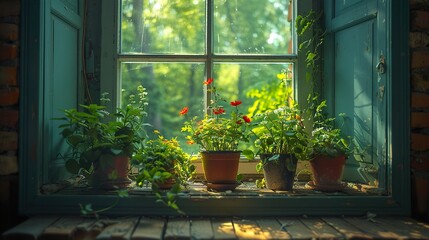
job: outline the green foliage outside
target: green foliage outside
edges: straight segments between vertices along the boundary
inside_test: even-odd
[[[205,1],[201,0],[186,1],[162,0],[153,1],[133,0],[122,0],[121,41],[121,53],[126,54],[189,55],[204,56],[207,46],[205,39]],[[185,134],[180,131],[184,121],[178,113],[183,106],[189,106],[189,116],[204,116],[205,93],[201,83],[206,80],[205,71],[205,61],[171,61],[125,62],[120,63],[121,87],[131,94],[136,85],[143,85],[149,93],[148,122],[167,138],[176,137],[187,153],[195,153],[199,150],[197,145],[187,145]],[[288,22],[288,12],[289,0],[233,0],[214,0],[214,13],[212,54],[287,54],[292,35],[293,22]],[[285,91],[292,96],[292,85],[284,86],[275,78],[277,74],[288,68],[288,76],[292,79],[293,64],[285,59],[285,63],[273,62],[213,62],[213,76],[219,89],[227,101],[240,100],[244,103],[240,106],[244,114],[251,116],[266,109],[274,109],[269,103],[277,104],[284,96]],[[128,96],[121,96],[122,104],[126,104]]]

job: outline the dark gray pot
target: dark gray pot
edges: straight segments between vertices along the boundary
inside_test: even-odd
[[[261,161],[265,162],[263,168],[264,176],[267,188],[272,190],[279,191],[279,190],[286,191],[292,190],[297,166],[297,160],[295,156],[288,154],[280,154],[277,161],[270,161],[268,160],[276,154],[260,154]]]

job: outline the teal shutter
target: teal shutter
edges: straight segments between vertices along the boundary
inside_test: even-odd
[[[59,125],[64,123],[53,119],[63,116],[63,110],[68,108],[77,107],[78,99],[78,89],[81,76],[80,72],[81,30],[82,23],[80,9],[78,0],[47,0],[45,3],[45,43],[44,48],[45,52],[44,59],[45,64],[44,69],[45,76],[44,83],[44,108],[45,112],[44,147],[44,153],[45,159],[50,159],[49,163],[45,165],[45,170],[49,173],[44,175],[44,181],[55,182],[66,177],[66,172],[64,166],[64,161],[58,154],[65,146],[64,141],[60,135]]]
[[[376,68],[380,57],[387,58],[386,51],[387,20],[385,14],[386,7],[384,1],[368,0],[355,0],[343,1],[337,0],[333,1],[325,1],[326,24],[328,33],[326,41],[325,76],[326,96],[331,107],[331,113],[337,116],[341,113],[346,113],[345,123],[339,122],[345,135],[352,136],[353,140],[356,145],[356,153],[348,159],[344,175],[345,180],[369,184],[385,188],[386,182],[386,147],[387,141],[386,136],[386,98],[385,93],[387,77],[387,73],[379,73]]]

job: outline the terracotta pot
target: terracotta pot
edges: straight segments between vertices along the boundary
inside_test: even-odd
[[[297,165],[297,160],[295,156],[288,154],[280,154],[278,161],[268,161],[267,159],[271,158],[275,154],[261,154],[260,156],[262,161],[266,161],[263,167],[263,171],[266,185],[267,188],[273,190],[282,190],[287,191],[292,190],[296,171]]]
[[[238,171],[239,162],[240,156],[240,152],[236,151],[213,151],[211,152],[207,151],[205,152],[201,152],[203,167],[205,178],[208,183],[219,184],[235,184]]]
[[[330,189],[337,188],[343,185],[341,184],[346,158],[344,155],[335,157],[331,157],[322,155],[320,155],[311,160],[310,164],[313,175],[313,185],[322,187],[322,191],[324,186],[326,189]]]
[[[129,168],[130,166],[129,161],[129,157],[125,156],[116,156],[109,154],[105,154],[107,155],[102,155],[98,161],[94,162],[94,173],[91,180],[93,186],[99,188],[107,190],[120,189],[128,187],[131,181],[128,177]]]
[[[172,176],[164,181],[165,182],[157,182],[158,188],[162,190],[166,190],[171,189],[176,182],[176,179],[174,178],[175,172],[174,168],[172,168],[167,170]]]
[[[176,182],[174,178],[172,177],[170,178],[165,181],[161,183],[157,183],[159,189],[164,190],[166,190],[171,189]]]

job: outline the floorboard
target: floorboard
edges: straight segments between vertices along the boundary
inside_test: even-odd
[[[209,218],[202,219],[200,218],[193,218],[190,220],[191,224],[191,236],[195,239],[199,239],[203,240],[208,239],[213,239],[214,235],[211,222]]]
[[[297,218],[293,217],[286,217],[284,218],[279,218],[279,221],[282,225],[282,229],[288,232],[292,237],[292,239],[302,239],[304,240],[309,239],[313,239],[314,236],[312,231],[303,223]]]
[[[103,239],[139,240],[148,239],[275,239],[400,239],[429,240],[429,225],[407,217],[383,217],[371,215],[362,217],[307,217],[303,216],[297,217],[256,217],[248,218],[230,217],[214,218],[194,217],[190,218],[184,217],[180,218],[158,217],[123,217],[98,219],[92,218],[84,218],[77,216],[39,216],[33,217],[2,234],[4,240],[25,239],[58,240],[65,239],[80,240]]]
[[[165,219],[161,218],[152,218],[142,217],[139,221],[131,238],[133,240],[154,240],[161,239],[163,235],[164,231],[165,223]]]
[[[276,220],[278,219],[270,218],[259,218],[261,219],[256,219],[256,221],[259,226],[262,230],[265,236],[267,236],[267,239],[292,239],[291,235],[284,230],[283,231],[281,224]]]
[[[237,239],[236,235],[235,234],[234,227],[232,222],[231,219],[225,218],[215,218],[211,220],[212,222],[212,227],[214,235],[214,239],[230,240]]]
[[[341,233],[345,236],[346,239],[373,239],[373,237],[372,236],[368,234],[363,232],[348,222],[346,222],[343,218],[335,217],[325,217],[323,218],[322,218],[325,222],[331,226],[337,231]]]
[[[191,239],[190,222],[190,220],[185,218],[173,218],[168,220],[166,229],[164,237],[166,239]]]
[[[319,218],[312,217],[310,218],[303,218],[299,219],[312,231],[314,237],[315,236],[316,236],[320,239],[341,239],[345,238],[344,235],[333,228],[328,224],[321,219]]]
[[[267,239],[267,238],[263,231],[258,225],[256,221],[252,219],[233,219],[233,224],[237,238],[240,239]]]

